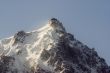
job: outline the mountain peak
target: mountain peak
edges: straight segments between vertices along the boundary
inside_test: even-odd
[[[66,31],[63,25],[59,20],[55,18],[51,18],[48,23],[50,23],[48,24],[54,28],[57,28],[63,31]]]
[[[63,25],[58,19],[54,18],[53,18],[49,20],[48,25],[46,25],[42,27],[35,31],[29,32],[20,31],[16,33],[13,37],[1,40],[0,43],[0,72],[3,73],[110,73],[110,68],[106,63],[104,59],[98,56],[97,52],[93,49],[92,49],[85,45],[74,37],[75,36],[70,33],[66,32],[66,31]]]

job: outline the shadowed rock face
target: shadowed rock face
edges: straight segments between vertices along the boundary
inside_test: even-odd
[[[99,57],[97,53],[94,48],[90,48],[79,41],[75,39],[74,35],[70,34],[72,33],[67,33],[61,22],[55,18],[52,18],[49,23],[54,29],[55,27],[55,33],[59,34],[63,34],[57,39],[58,42],[56,44],[52,43],[45,42],[53,46],[49,49],[42,48],[41,47],[42,51],[40,51],[39,58],[42,62],[47,64],[48,66],[52,68],[52,71],[48,70],[50,69],[46,69],[43,67],[39,65],[41,64],[36,64],[35,67],[28,68],[31,70],[25,70],[21,73],[110,73],[110,67],[108,66],[103,58]],[[0,73],[20,73],[19,70],[15,69],[14,70],[15,65],[15,61],[20,59],[21,58],[16,59],[22,55],[18,55],[16,56],[14,52],[14,55],[10,56],[11,55],[1,55],[0,58]],[[23,44],[25,40],[25,38],[29,35],[23,31],[18,31],[20,32],[16,33],[13,39],[14,39],[14,44],[20,43]],[[29,51],[29,47],[27,52],[27,50],[25,50],[26,52],[24,53],[27,53]],[[20,48],[23,46],[17,46]],[[31,56],[32,58],[34,57],[32,56]],[[37,61],[36,58],[35,61]],[[25,68],[27,66],[26,64]],[[33,54],[35,51],[32,53]],[[37,57],[39,56],[34,56]],[[36,49],[38,49],[37,47]],[[23,51],[23,49],[21,50]],[[21,53],[23,54],[23,52]],[[19,54],[21,54],[20,52]],[[33,58],[32,60],[34,60]]]
[[[41,55],[41,58],[47,58],[43,61],[48,61],[48,64],[53,66],[54,68],[55,73],[93,73],[92,69],[91,68],[95,69],[96,73],[110,73],[110,69],[102,57],[101,59],[97,54],[97,52],[92,49],[91,49],[87,47],[83,48],[73,47],[69,46],[69,44],[68,44],[70,40],[74,40],[73,36],[68,33],[67,34],[61,37],[58,44],[54,47],[48,51],[44,51],[43,53],[45,53],[45,56]],[[46,57],[47,56],[49,57]],[[98,65],[99,64],[101,65]]]
[[[6,73],[10,72],[13,73],[14,72],[15,73],[15,71],[12,71],[10,67],[11,66],[13,66],[15,59],[13,57],[9,56],[2,56],[0,60],[0,73]]]

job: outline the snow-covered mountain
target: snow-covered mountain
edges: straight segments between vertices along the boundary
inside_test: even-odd
[[[76,39],[75,39],[74,35],[71,34],[67,32],[60,21],[54,18],[51,18],[48,23],[44,26],[39,29],[35,30],[31,32],[27,32],[21,31],[18,32],[13,36],[9,38],[4,39],[0,41],[0,73],[110,73],[110,68],[106,63],[104,59],[98,56],[98,55],[94,48],[90,48],[86,45],[85,45]]]

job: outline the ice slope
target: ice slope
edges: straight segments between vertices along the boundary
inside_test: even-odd
[[[56,23],[58,24],[54,26],[50,24],[52,23],[52,21],[50,20],[46,25],[37,30],[32,31],[32,32],[25,33],[24,31],[20,31],[13,36],[9,38],[4,39],[0,41],[0,55],[3,56],[1,55],[6,56],[11,56],[15,58],[14,67],[11,68],[15,68],[12,70],[17,69],[19,71],[21,71],[21,73],[26,70],[26,71],[31,70],[29,69],[37,65],[38,63],[39,65],[39,61],[42,65],[43,64],[45,63],[41,63],[41,61],[39,57],[41,54],[43,49],[48,50],[53,46],[51,45],[55,45],[58,41],[60,35],[61,35],[60,33],[56,33],[56,29],[57,31],[57,32],[62,30],[63,31],[65,30],[62,28],[63,27],[59,25],[62,24],[58,21],[53,22],[55,23]],[[47,66],[46,64],[45,66]]]

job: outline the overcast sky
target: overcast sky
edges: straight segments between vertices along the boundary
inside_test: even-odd
[[[110,66],[110,63],[110,24],[110,0],[0,0],[0,39],[8,37],[14,35],[17,31],[21,30],[30,31],[37,28],[37,27],[42,26],[46,23],[49,18],[55,17],[59,19],[64,25],[68,32],[70,32],[79,40],[85,44],[92,48],[92,47],[96,48],[96,50],[101,57],[105,58],[105,59]]]

